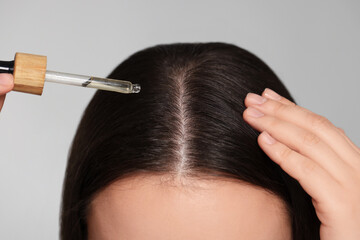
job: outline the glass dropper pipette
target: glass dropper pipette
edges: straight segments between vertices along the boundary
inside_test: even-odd
[[[0,61],[0,73],[9,73],[14,75],[14,91],[17,91],[41,95],[45,81],[70,85],[79,86],[128,94],[131,93],[139,93],[141,89],[140,85],[131,83],[130,81],[96,77],[83,75],[58,72],[46,70],[46,66],[47,60],[46,56],[35,55],[23,53],[16,53],[14,61]]]

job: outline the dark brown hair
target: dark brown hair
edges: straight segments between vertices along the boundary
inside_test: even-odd
[[[253,54],[232,44],[213,42],[215,43],[182,43],[158,45],[135,53],[119,65],[108,77],[116,79],[122,79],[141,84],[142,90],[137,94],[122,94],[98,90],[85,110],[73,141],[68,160],[64,184],[61,214],[61,239],[87,239],[86,211],[88,206],[95,194],[116,180],[135,173],[165,173],[222,176],[241,180],[265,189],[275,194],[283,200],[287,206],[292,220],[293,240],[319,239],[319,222],[310,198],[295,179],[289,176],[262,151],[257,142],[259,133],[243,120],[242,114],[245,109],[244,98],[248,92],[260,93],[267,87],[294,101],[280,80],[266,64]]]

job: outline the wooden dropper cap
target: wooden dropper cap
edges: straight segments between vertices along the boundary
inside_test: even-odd
[[[13,75],[14,77],[14,86],[13,90],[21,92],[29,93],[38,95],[42,95],[45,79],[47,60],[46,56],[37,55],[24,53],[16,53],[15,55]]]

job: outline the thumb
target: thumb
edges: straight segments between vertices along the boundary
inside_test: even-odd
[[[0,95],[1,95],[5,94],[13,89],[14,85],[13,80],[13,76],[11,74],[7,74],[3,73],[5,74],[0,74]]]

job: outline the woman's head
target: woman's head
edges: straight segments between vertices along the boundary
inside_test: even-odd
[[[252,54],[234,45],[222,43],[189,43],[158,45],[135,53],[123,62],[110,74],[109,78],[122,79],[141,84],[141,93],[128,95],[102,91],[97,91],[87,108],[79,125],[70,153],[65,178],[61,222],[61,238],[66,239],[84,239],[88,236],[94,239],[102,238],[145,239],[288,239],[293,233],[293,239],[318,239],[319,224],[311,200],[298,183],[267,157],[257,144],[258,133],[242,119],[245,97],[248,92],[261,93],[267,86],[289,99],[293,100],[283,84],[265,63]]]

